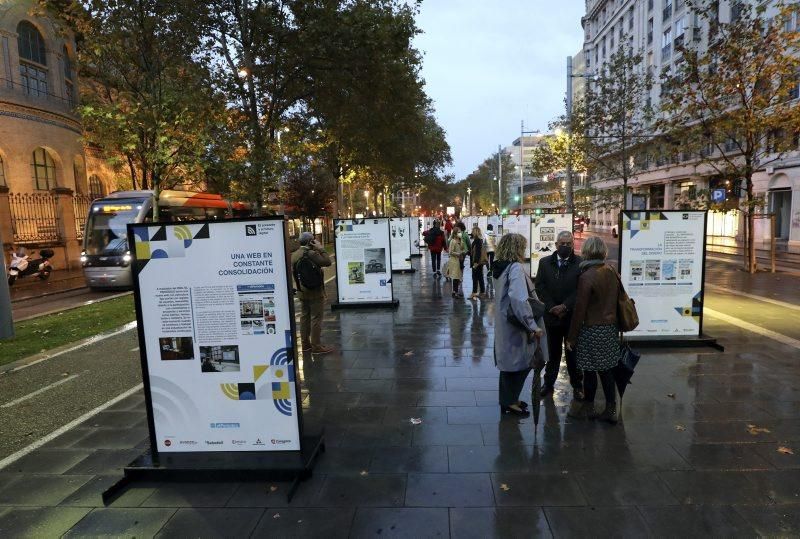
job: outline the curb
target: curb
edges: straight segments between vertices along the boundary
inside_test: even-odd
[[[22,322],[40,317],[68,311],[81,307],[114,299],[132,294],[132,291],[128,291],[96,299],[97,300],[90,300],[90,304],[86,302],[71,306],[55,309],[41,313],[21,318],[15,319],[15,322]],[[36,296],[40,298],[45,296]],[[74,290],[80,290],[79,288]]]

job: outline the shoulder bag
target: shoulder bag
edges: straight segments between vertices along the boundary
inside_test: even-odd
[[[545,304],[532,295],[531,281],[526,274],[526,285],[528,292],[528,302],[531,307],[534,319],[539,319],[544,315],[545,309]],[[510,307],[506,314],[507,321],[512,325],[527,332],[529,329],[524,323],[517,318]],[[510,271],[510,267],[505,271]]]
[[[621,332],[628,332],[634,330],[639,324],[639,319],[634,300],[629,297],[625,290],[620,277],[615,271],[616,276],[619,284],[619,288],[617,302],[617,311],[618,327]]]

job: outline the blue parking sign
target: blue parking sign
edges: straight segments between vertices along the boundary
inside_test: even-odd
[[[712,189],[712,202],[717,203],[724,203],[726,199],[726,189],[722,188],[717,189]]]

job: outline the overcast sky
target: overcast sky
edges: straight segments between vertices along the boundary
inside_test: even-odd
[[[562,113],[566,84],[566,56],[576,54],[582,47],[584,35],[579,20],[584,13],[585,1],[579,0],[424,0],[417,21],[423,33],[414,41],[424,58],[422,71],[428,95],[434,100],[438,121],[446,131],[453,158],[453,171],[458,181],[469,174],[487,157],[497,150],[498,144],[506,146],[519,136],[521,119],[525,121],[525,129],[546,131],[548,122]]]

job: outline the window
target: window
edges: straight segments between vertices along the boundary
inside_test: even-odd
[[[27,94],[37,97],[45,97],[48,92],[46,52],[43,38],[37,29],[30,23],[23,21],[17,26],[21,82],[23,89]]]
[[[684,6],[685,4],[685,0],[675,0],[675,11],[676,13],[681,10]]]
[[[624,36],[624,20],[621,18],[619,22],[619,28],[618,32],[619,38],[621,44]]]
[[[648,0],[647,5],[648,12],[652,11],[654,6],[654,1],[652,0]]]
[[[792,13],[787,14],[786,19],[784,24],[784,28],[787,33],[796,31],[798,28],[798,13],[795,11],[790,12]]]
[[[633,30],[634,24],[634,9],[635,8],[631,7],[628,12],[628,28],[629,30]]]
[[[653,18],[648,19],[647,30],[647,44],[652,44],[653,40],[653,35],[654,23]]]
[[[0,158],[0,186],[7,186],[7,183],[5,177],[4,167],[4,163],[1,155]]]
[[[32,175],[34,182],[34,186],[36,190],[49,190],[56,187],[56,173],[54,161],[47,151],[43,148],[38,148],[33,152],[32,159]]]
[[[675,21],[675,35],[674,46],[676,50],[684,45],[685,21],[685,17],[681,17]]]
[[[669,28],[663,32],[662,39],[662,61],[668,60],[671,56],[672,48],[672,32],[671,28]]]
[[[672,15],[672,0],[664,0],[664,7],[662,13],[662,21],[667,24]]]
[[[101,181],[97,175],[92,175],[89,180],[89,195],[93,200],[105,196],[104,188]]]
[[[610,49],[613,51],[615,44],[615,39],[613,29],[612,30],[610,33]]]
[[[606,54],[606,36],[604,36],[602,40],[602,44],[601,55],[602,58],[605,58]]]
[[[65,97],[69,106],[72,107],[75,105],[75,95],[72,64],[68,49],[64,45],[63,52],[64,75],[65,83]]]

